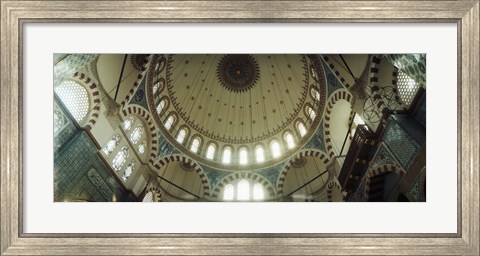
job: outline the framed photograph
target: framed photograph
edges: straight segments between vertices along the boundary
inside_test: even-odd
[[[89,1],[1,1],[1,246],[0,255],[298,255],[479,255],[479,73],[479,1],[391,1],[387,2],[273,1],[193,1],[189,2]]]

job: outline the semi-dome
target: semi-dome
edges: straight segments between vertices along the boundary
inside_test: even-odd
[[[308,139],[317,128],[321,120],[326,98],[326,84],[322,67],[307,55],[281,54],[257,54],[253,55],[243,54],[205,54],[177,55],[153,55],[147,78],[148,103],[158,127],[165,138],[181,151],[196,160],[210,166],[231,170],[260,168],[280,162],[295,153]]]

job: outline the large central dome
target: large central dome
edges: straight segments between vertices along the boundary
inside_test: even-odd
[[[228,143],[250,143],[265,139],[284,129],[294,118],[299,112],[307,94],[309,82],[307,61],[305,56],[300,55],[229,55],[169,55],[166,74],[168,93],[177,112],[184,121],[197,131],[213,139]]]
[[[184,153],[199,161],[216,166],[225,157],[218,155],[212,156],[208,151],[209,145],[213,145],[216,154],[226,148],[232,156],[231,167],[243,162],[234,158],[243,149],[248,150],[248,159],[254,158],[254,152],[259,146],[265,154],[265,161],[250,161],[246,164],[256,168],[267,165],[285,158],[289,154],[284,154],[280,157],[269,151],[269,146],[275,142],[282,152],[293,153],[318,128],[322,114],[325,103],[325,83],[322,69],[305,55],[283,54],[180,54],[179,55],[155,56],[150,66],[148,79],[150,108],[156,110],[155,120],[167,140],[181,149],[186,149]],[[289,143],[285,142],[286,137]]]

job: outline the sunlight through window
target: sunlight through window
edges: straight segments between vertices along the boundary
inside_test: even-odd
[[[231,148],[229,147],[227,147],[224,149],[222,162],[225,164],[230,164],[231,160]]]
[[[78,122],[82,121],[88,113],[89,104],[89,100],[87,91],[84,87],[77,83],[72,81],[65,81],[55,88],[56,93],[75,120]]]
[[[309,106],[306,106],[307,112],[307,113],[309,117],[312,121],[315,119],[316,115],[315,111]]]
[[[166,105],[166,100],[164,99],[162,99],[159,103],[156,108],[157,113],[160,114]]]
[[[249,200],[250,198],[250,185],[248,181],[244,179],[240,181],[239,180],[237,187],[237,200]]]
[[[169,130],[172,128],[174,122],[174,118],[173,115],[170,115],[166,121],[165,123],[165,127],[168,131]]]
[[[307,132],[305,125],[302,122],[298,122],[297,124],[297,128],[300,135],[301,136],[303,137]]]
[[[263,162],[265,159],[265,155],[264,148],[261,146],[257,146],[255,152],[256,157],[256,161],[259,163]]]
[[[185,142],[186,134],[186,129],[184,128],[182,128],[179,132],[177,136],[177,142],[181,144],[183,144],[184,140]]]
[[[212,159],[214,158],[215,150],[215,146],[213,143],[209,145],[207,149],[206,158],[208,159]]]
[[[227,184],[224,189],[223,200],[229,201],[234,199],[234,195],[235,191],[234,190],[234,186],[231,184]]]
[[[276,140],[272,142],[271,145],[272,156],[275,158],[278,158],[281,154],[281,150],[280,145]]]
[[[244,165],[248,163],[248,154],[247,149],[243,148],[241,150],[240,148],[239,155],[239,163]]]
[[[264,198],[264,191],[263,187],[260,183],[256,183],[253,187],[253,199],[256,200],[263,200]]]
[[[290,149],[294,148],[295,146],[295,142],[293,137],[292,134],[291,134],[287,132],[285,135],[285,139],[287,143],[287,147]]]
[[[142,125],[140,123],[134,130],[132,133],[130,138],[133,144],[136,144],[140,138],[144,131],[144,129]]]
[[[194,153],[198,153],[199,148],[200,144],[200,139],[198,138],[194,138],[191,144],[190,150]]]

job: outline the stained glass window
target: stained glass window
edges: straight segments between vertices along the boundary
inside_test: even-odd
[[[312,121],[315,119],[316,115],[315,111],[312,109],[313,108],[307,105],[306,107],[307,113],[309,117]]]
[[[307,132],[305,125],[302,122],[298,122],[297,124],[297,128],[300,135],[301,136],[303,137]]]
[[[256,160],[258,163],[263,162],[265,159],[265,152],[263,147],[259,145],[260,146],[257,146],[255,150]]]
[[[214,144],[212,143],[208,146],[206,156],[207,159],[213,159],[215,154],[215,149],[216,149]]]
[[[186,133],[187,133],[185,128],[182,128],[179,132],[177,136],[177,142],[181,144],[183,144],[183,141],[184,143],[186,137]]]
[[[160,114],[166,105],[166,99],[162,99],[159,103],[156,108],[157,113]]]
[[[199,148],[200,144],[200,139],[198,138],[194,138],[192,141],[190,149],[193,153],[198,153]]]
[[[320,93],[315,88],[311,88],[311,92],[310,90],[312,98],[317,102],[320,101]]]
[[[135,165],[135,161],[133,159],[127,167],[126,167],[124,172],[122,176],[123,181],[128,181],[126,180],[130,177],[134,170]]]
[[[133,116],[129,116],[123,123],[123,128],[125,131],[129,131],[133,124],[134,124],[134,120]]]
[[[128,147],[123,147],[117,154],[113,160],[112,163],[113,168],[115,171],[119,171],[125,162],[128,156],[129,152],[129,151]]]
[[[276,140],[272,142],[271,145],[272,156],[275,158],[279,157],[281,155],[281,151],[280,144]]]
[[[139,153],[142,154],[144,153],[146,148],[146,144],[147,144],[145,140],[141,142],[138,148]]]
[[[118,135],[114,135],[108,142],[105,146],[104,145],[103,151],[106,155],[108,157],[114,150],[120,141],[121,137]]]
[[[231,161],[231,155],[232,151],[230,147],[227,147],[224,149],[222,162],[226,164],[229,164]]]
[[[246,148],[241,148],[239,151],[239,163],[242,164],[247,164],[248,162],[248,152]]]
[[[142,125],[140,123],[133,131],[130,137],[131,142],[134,144],[136,144],[142,135],[144,131],[144,129]]]
[[[291,149],[295,147],[295,142],[293,137],[291,133],[287,132],[285,135],[285,138],[287,145],[288,148]]]
[[[166,121],[165,124],[165,128],[168,130],[170,130],[172,127],[175,120],[173,115],[170,115]]]

